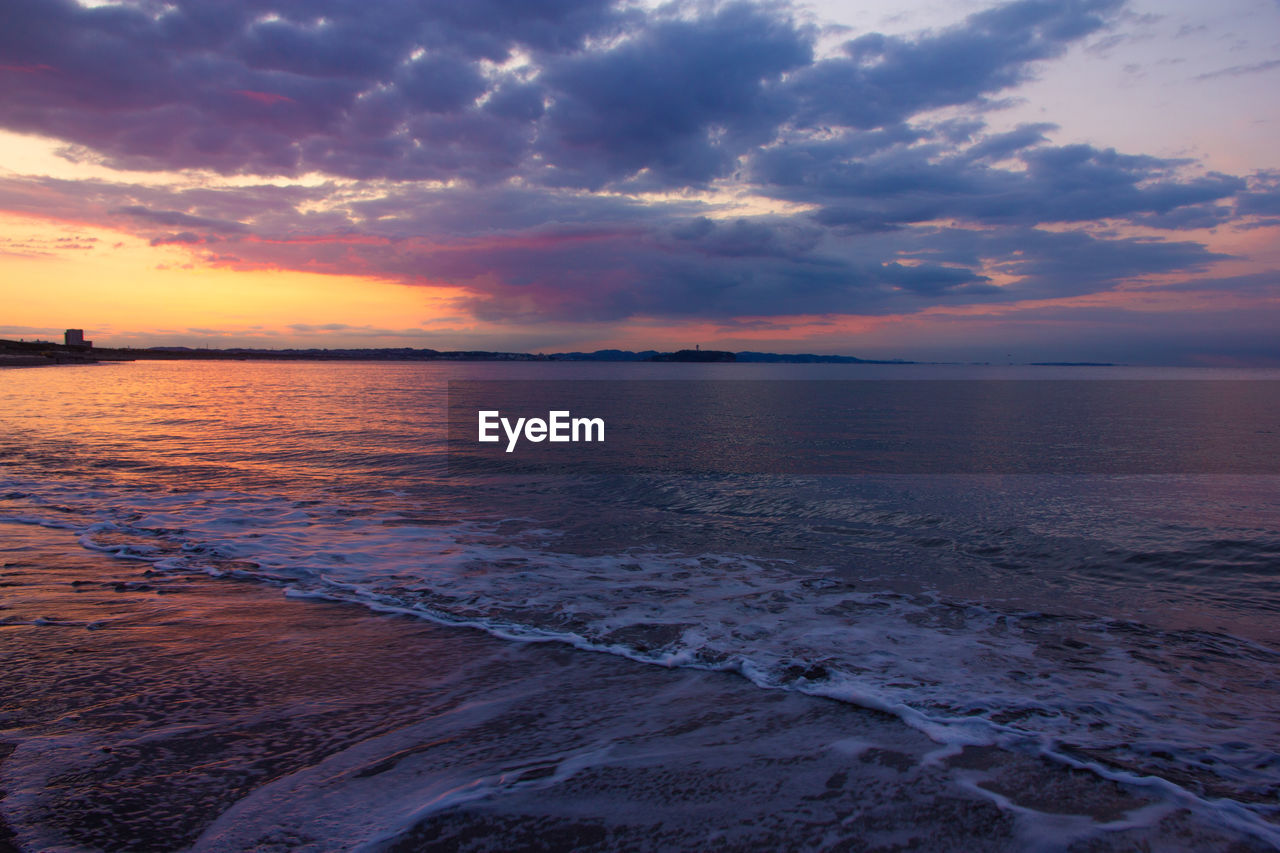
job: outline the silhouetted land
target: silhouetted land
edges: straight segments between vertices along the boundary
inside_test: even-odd
[[[685,349],[672,353],[658,353],[651,357],[648,361],[661,362],[693,362],[698,363],[735,362],[736,358],[734,353],[725,351],[705,350],[689,350]]]
[[[0,367],[18,367],[41,366],[59,364],[92,364],[111,356],[103,356],[104,351],[95,350],[89,347],[69,347],[61,344],[39,341],[32,342],[0,340]]]
[[[870,360],[850,356],[701,350],[682,350],[675,352],[607,350],[542,354],[488,351],[443,351],[421,348],[290,349],[157,347],[143,348],[70,347],[52,342],[0,340],[0,366],[35,366],[49,364],[82,364],[103,361],[154,360],[296,360],[319,361],[353,360],[370,361],[556,361],[778,363],[911,364],[916,362],[900,360]]]

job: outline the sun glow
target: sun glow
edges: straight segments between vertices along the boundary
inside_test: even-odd
[[[343,346],[348,338],[389,338],[385,346],[409,345],[393,336],[413,337],[431,328],[434,321],[456,314],[451,302],[459,296],[456,289],[406,286],[371,277],[331,275],[284,270],[240,270],[198,263],[184,247],[151,245],[143,239],[109,230],[12,215],[0,217],[0,276],[8,283],[4,324],[9,327],[44,328],[52,317],[62,318],[64,325],[89,328],[100,345],[152,345],[215,337],[231,345],[255,345]],[[198,317],[199,329],[190,326]]]

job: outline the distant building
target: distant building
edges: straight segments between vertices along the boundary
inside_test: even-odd
[[[93,341],[85,340],[83,329],[66,329],[64,337],[64,344],[69,347],[80,347],[91,348],[93,345]]]

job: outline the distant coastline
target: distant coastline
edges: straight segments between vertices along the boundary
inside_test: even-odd
[[[633,351],[609,349],[590,352],[530,353],[474,350],[454,351],[419,348],[390,348],[294,349],[157,347],[136,348],[78,347],[51,342],[0,340],[0,366],[36,366],[48,364],[84,364],[108,361],[173,360],[438,361],[520,361],[770,363],[845,364],[919,364],[903,359],[879,360],[840,355],[794,354],[746,351],[688,350],[661,352],[655,350]]]
[[[43,341],[22,341],[0,340],[0,367],[29,367],[71,364],[93,364],[110,357],[109,350],[95,350],[90,346],[71,346]]]

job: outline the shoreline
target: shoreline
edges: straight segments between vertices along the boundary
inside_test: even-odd
[[[278,586],[202,575],[155,573],[147,565],[86,552],[67,532],[5,523],[0,629],[9,641],[0,655],[11,685],[0,707],[0,742],[15,747],[0,763],[0,814],[27,850],[67,843],[90,849],[338,849],[372,841],[392,851],[507,848],[546,841],[553,849],[692,848],[715,842],[731,849],[827,846],[910,838],[936,849],[1020,849],[1054,827],[1065,827],[1103,851],[1140,843],[1267,848],[1236,833],[1215,829],[1142,791],[1021,755],[983,747],[950,754],[891,715],[816,697],[759,689],[737,675],[663,668],[551,644],[514,644],[471,629],[442,627],[413,617],[378,614],[355,605],[286,597]]]

